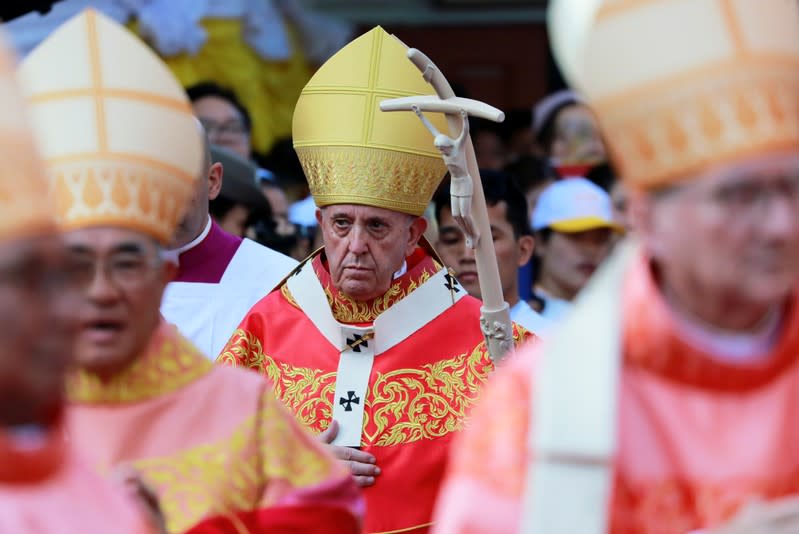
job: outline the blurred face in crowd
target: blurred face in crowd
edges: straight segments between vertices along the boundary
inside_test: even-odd
[[[504,142],[497,133],[487,130],[483,130],[477,132],[474,136],[474,148],[477,161],[480,168],[500,171],[504,168],[508,161],[508,152]]]
[[[143,353],[159,322],[159,307],[165,286],[175,273],[175,265],[161,260],[159,247],[152,238],[131,230],[112,227],[97,227],[68,232],[65,237],[71,266],[81,290],[80,304],[76,309],[79,325],[76,355],[79,366],[102,376],[111,376],[122,371]]]
[[[528,262],[533,252],[534,241],[531,235],[515,237],[513,227],[507,217],[507,205],[503,200],[493,205],[487,206],[491,232],[498,264],[501,283],[505,298],[511,306],[518,300],[518,268]],[[437,249],[445,265],[454,270],[457,278],[470,295],[481,299],[481,294],[477,274],[474,251],[465,245],[465,236],[453,217],[449,207],[445,206],[441,208],[438,244]]]
[[[285,192],[279,187],[275,185],[262,185],[261,190],[269,202],[272,211],[272,215],[276,225],[276,232],[281,235],[287,235],[294,232],[293,225],[289,222],[288,213],[289,204]]]
[[[614,232],[608,228],[597,228],[585,231],[569,233],[551,231],[547,238],[541,237],[535,240],[536,253],[540,259],[540,271],[537,276],[536,283],[553,297],[571,301],[584,286],[598,267],[608,255],[612,247]]]
[[[550,150],[550,156],[560,164],[576,165],[593,164],[606,160],[606,151],[595,119],[592,113],[586,106],[576,104],[563,108],[557,115],[554,126],[554,137]]]
[[[655,263],[665,289],[707,323],[732,329],[752,327],[770,309],[782,303],[791,293],[799,280],[799,154],[753,158],[744,162],[715,168],[694,179],[662,191],[632,197],[636,228]]]
[[[233,235],[241,237],[250,237],[250,230],[249,226],[251,214],[251,208],[242,204],[235,204],[222,216],[216,219],[217,224],[225,231]]]
[[[426,227],[426,222],[423,218],[375,207],[347,204],[326,206],[316,212],[325,248],[325,252],[332,281],[339,290],[355,300],[366,301],[382,295],[388,290],[392,282],[394,273],[400,269],[406,257],[411,255]]]
[[[243,116],[232,104],[225,99],[213,96],[208,96],[195,100],[192,104],[194,114],[201,122],[207,133],[209,141],[213,144],[227,148],[244,158],[249,159],[251,155],[250,134]]]
[[[53,424],[62,402],[65,373],[72,360],[76,325],[71,314],[77,300],[77,294],[71,284],[62,241],[54,235],[42,235],[0,243],[0,425]]]
[[[306,235],[301,234],[297,227],[288,220],[289,203],[286,194],[281,187],[264,181],[260,187],[270,204],[275,225],[275,233],[282,243],[275,243],[270,248],[280,251],[298,260],[304,259],[310,252],[310,238]]]

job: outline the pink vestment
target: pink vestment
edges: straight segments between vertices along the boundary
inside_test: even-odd
[[[121,534],[155,534],[145,522],[142,513],[124,494],[121,486],[116,488],[101,478],[69,451],[60,431],[55,431],[46,437],[45,442],[32,445],[25,439],[16,439],[7,432],[0,432],[0,534],[46,534],[67,533],[106,534],[111,532]]]
[[[68,419],[71,439],[102,472],[124,463],[133,466],[156,493],[170,532],[181,532],[207,524],[209,533],[220,524],[229,523],[232,531],[236,524],[282,525],[289,522],[287,510],[302,519],[302,525],[312,524],[318,509],[319,529],[314,531],[349,534],[357,531],[362,502],[348,471],[325,452],[283,409],[266,380],[251,371],[214,366],[171,326],[163,323],[156,333],[146,353],[127,370],[105,383],[95,376],[83,373],[70,377]],[[329,526],[330,511],[339,511],[337,525]]]
[[[624,292],[623,364],[621,372],[618,420],[618,446],[610,514],[610,532],[617,534],[683,534],[699,528],[714,527],[730,517],[742,504],[754,498],[773,499],[799,491],[799,298],[793,299],[786,308],[778,341],[761,364],[731,365],[691,346],[678,335],[671,315],[653,281],[647,262],[641,260],[626,281]],[[528,347],[496,374],[472,415],[472,423],[459,440],[437,508],[437,534],[516,533],[519,528],[529,446],[530,400],[540,353],[539,347]]]

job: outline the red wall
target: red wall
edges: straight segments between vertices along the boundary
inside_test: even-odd
[[[514,108],[530,109],[534,101],[546,94],[548,69],[548,52],[546,30],[543,24],[523,24],[508,26],[442,26],[411,27],[393,26],[384,29],[396,35],[408,46],[418,48],[430,57],[447,77],[451,84],[462,83],[471,97],[507,111]]]

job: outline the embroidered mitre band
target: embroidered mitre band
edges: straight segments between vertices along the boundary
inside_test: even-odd
[[[204,159],[201,133],[183,89],[162,62],[142,41],[111,20],[92,10],[86,10],[63,25],[29,54],[18,70],[32,109],[32,118],[51,181],[59,222],[65,230],[96,226],[118,226],[142,232],[164,243],[170,241],[195,189]]]
[[[302,165],[317,207],[335,204],[359,204],[379,207],[415,215],[422,214],[446,172],[445,166],[433,143],[432,137],[414,113],[383,113],[379,107],[381,101],[398,97],[435,94],[433,88],[423,80],[422,75],[407,58],[407,47],[379,26],[350,43],[324,64],[303,89],[294,112],[293,125],[294,146]],[[429,118],[441,132],[449,131],[444,116],[430,112]]]
[[[549,25],[553,51],[568,81],[585,95],[596,114],[621,175],[631,186],[657,188],[689,178],[717,164],[725,164],[756,155],[796,152],[799,142],[799,2],[786,0],[555,0],[550,4]]]

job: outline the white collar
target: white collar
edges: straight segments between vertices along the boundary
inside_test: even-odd
[[[407,261],[403,259],[403,263],[400,268],[400,269],[395,272],[392,279],[396,279],[402,276],[407,273]]]
[[[212,220],[210,216],[209,216],[205,227],[201,233],[194,239],[188,243],[182,246],[177,248],[170,251],[170,255],[174,255],[179,256],[187,251],[192,249],[199,245],[208,235],[212,227]]]
[[[742,363],[751,363],[767,359],[778,337],[782,323],[782,313],[776,308],[771,311],[755,331],[742,333],[716,330],[691,319],[677,310],[673,310],[673,314],[678,331],[692,344],[717,359],[731,364]]]

